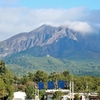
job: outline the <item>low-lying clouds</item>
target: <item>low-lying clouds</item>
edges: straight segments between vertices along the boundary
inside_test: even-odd
[[[76,32],[83,34],[92,33],[94,31],[92,27],[86,22],[80,22],[76,21],[74,22],[67,22],[66,25],[68,28]]]
[[[14,8],[2,8],[4,7],[0,8],[0,40],[3,40],[8,38],[16,34],[23,32],[27,32],[32,30],[38,27],[43,24],[47,24],[55,26],[67,25],[69,28],[77,32],[81,32],[83,34],[90,33],[94,31],[95,30],[100,29],[96,27],[100,27],[100,10],[89,10],[88,8],[84,7],[73,8],[67,9],[35,9],[12,7]]]

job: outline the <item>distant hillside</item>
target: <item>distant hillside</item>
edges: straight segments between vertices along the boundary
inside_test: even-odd
[[[54,58],[49,56],[41,57],[33,57],[21,56],[23,57],[18,57],[11,59],[13,58],[9,59],[5,59],[7,60],[5,61],[8,67],[16,74],[27,74],[25,73],[32,71],[30,72],[35,72],[37,70],[43,70],[49,73],[51,72],[60,71],[64,71],[66,69],[64,63]]]
[[[70,71],[72,74],[77,75],[84,75],[99,76],[100,74],[100,65],[99,61],[95,60],[69,60],[65,59],[59,60],[61,59],[56,59],[48,55],[47,56],[41,57],[24,56],[14,57],[12,57],[7,59],[6,57],[5,63],[6,61],[6,66],[16,75],[20,77],[20,76],[25,75],[29,72],[32,72],[33,73],[38,70],[42,70],[48,73],[57,72],[62,72],[66,70]]]

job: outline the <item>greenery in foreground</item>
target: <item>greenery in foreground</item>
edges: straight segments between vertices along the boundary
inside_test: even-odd
[[[14,88],[14,83],[13,85],[14,81],[14,76],[10,71],[10,70],[5,67],[5,63],[1,60],[0,61],[0,98],[6,99],[11,100],[12,100],[13,96]],[[0,99],[0,100],[1,100],[2,99]]]
[[[35,97],[35,91],[37,87],[37,83],[42,81],[43,82],[45,83],[45,87],[44,89],[39,91],[40,92],[39,95],[41,100],[45,94],[45,90],[47,89],[47,82],[50,81],[54,81],[56,83],[57,80],[72,81],[73,81],[75,86],[74,87],[75,92],[98,92],[99,95],[100,93],[100,77],[94,76],[81,76],[73,75],[68,71],[66,70],[62,72],[53,72],[49,74],[47,72],[40,70],[38,70],[34,72],[29,72],[29,73],[25,75],[20,78],[16,76],[14,76],[5,66],[5,64],[1,59],[0,64],[0,98],[6,97],[10,98],[8,99],[10,100],[12,96],[13,98],[13,92],[16,91],[22,91],[26,92],[27,96],[26,98],[30,99]],[[59,93],[56,93],[56,91],[53,98],[57,100],[56,98]],[[87,86],[88,84],[88,88],[86,88]]]
[[[34,96],[35,88],[37,87],[37,83],[42,81],[43,82],[45,83],[45,87],[44,90],[40,90],[40,96],[41,100],[42,98],[45,94],[45,90],[47,89],[47,82],[50,81],[54,81],[56,84],[56,80],[72,81],[73,81],[75,86],[74,87],[75,92],[86,92],[84,93],[92,92],[96,92],[100,93],[100,77],[92,76],[77,76],[70,74],[70,72],[69,71],[65,71],[61,73],[60,72],[58,73],[55,72],[48,74],[46,72],[38,70],[39,71],[37,71],[34,73],[28,73],[28,75],[26,75],[21,78],[20,79],[16,78],[16,81],[18,84],[16,88],[16,90],[21,90],[26,92],[27,96],[27,98],[34,98]],[[59,93],[55,93],[53,98],[56,98]],[[86,88],[87,86],[88,84],[88,88]]]

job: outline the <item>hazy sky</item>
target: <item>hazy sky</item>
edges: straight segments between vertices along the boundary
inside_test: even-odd
[[[81,32],[83,34],[93,33],[98,33],[100,30],[100,0],[0,0],[0,41],[7,39],[16,34],[23,32],[27,32],[35,29],[43,24],[48,24],[54,26],[58,26],[65,25],[69,28],[77,32]]]

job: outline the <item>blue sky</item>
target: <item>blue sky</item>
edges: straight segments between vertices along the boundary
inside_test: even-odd
[[[98,33],[100,30],[100,0],[0,0],[0,41],[7,39],[16,34],[23,32],[28,32],[35,29],[40,26],[44,24],[48,24],[54,26],[59,26],[64,25],[70,29],[74,31],[79,32],[82,34],[94,33]]]
[[[100,7],[100,0],[20,0],[18,1],[20,6],[22,6],[32,8],[66,8],[66,9],[74,7],[78,7],[82,6],[87,7],[90,9],[99,9]]]
[[[19,7],[27,7],[33,9],[48,8],[57,8],[55,9],[60,8],[65,8],[66,9],[74,7],[82,7],[82,6],[86,7],[90,9],[100,9],[100,0],[0,0],[0,6],[9,7],[16,7],[14,6]]]

